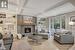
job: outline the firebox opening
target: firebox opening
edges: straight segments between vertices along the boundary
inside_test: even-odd
[[[31,28],[25,28],[25,33],[31,33]]]

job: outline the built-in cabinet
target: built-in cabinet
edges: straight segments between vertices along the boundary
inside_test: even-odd
[[[47,21],[50,19],[46,18],[38,18],[37,21],[38,33],[48,33],[49,22]]]
[[[49,18],[44,18],[41,17],[37,18],[37,26],[36,31],[37,29],[37,34],[43,37],[44,38],[48,39],[49,26]]]
[[[17,27],[16,29],[17,25],[16,19],[17,21],[17,19],[15,14],[9,14],[3,13],[5,14],[0,14],[0,33],[5,34],[5,33],[9,33],[16,34],[17,32]]]

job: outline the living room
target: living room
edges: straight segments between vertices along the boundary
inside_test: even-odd
[[[1,33],[0,38],[1,40],[0,41],[1,43],[0,44],[2,44],[0,48],[0,50],[74,50],[75,48],[75,1],[73,0],[59,0],[61,1],[57,0],[0,0],[0,3],[2,3],[0,6],[0,35]]]

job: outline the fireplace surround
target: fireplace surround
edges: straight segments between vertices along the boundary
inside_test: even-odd
[[[35,25],[19,25],[18,28],[18,33],[22,34],[24,36],[28,36],[26,35],[33,34],[35,31]]]
[[[17,32],[23,35],[32,34],[35,32],[35,27],[37,23],[37,18],[33,16],[22,15],[18,15],[17,18]]]

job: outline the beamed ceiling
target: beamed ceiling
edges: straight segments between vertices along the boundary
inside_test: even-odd
[[[26,15],[38,17],[42,17],[55,16],[61,14],[70,12],[75,11],[75,0],[8,0],[9,5],[8,3],[8,9],[1,9],[0,12],[6,12],[16,14]]]

